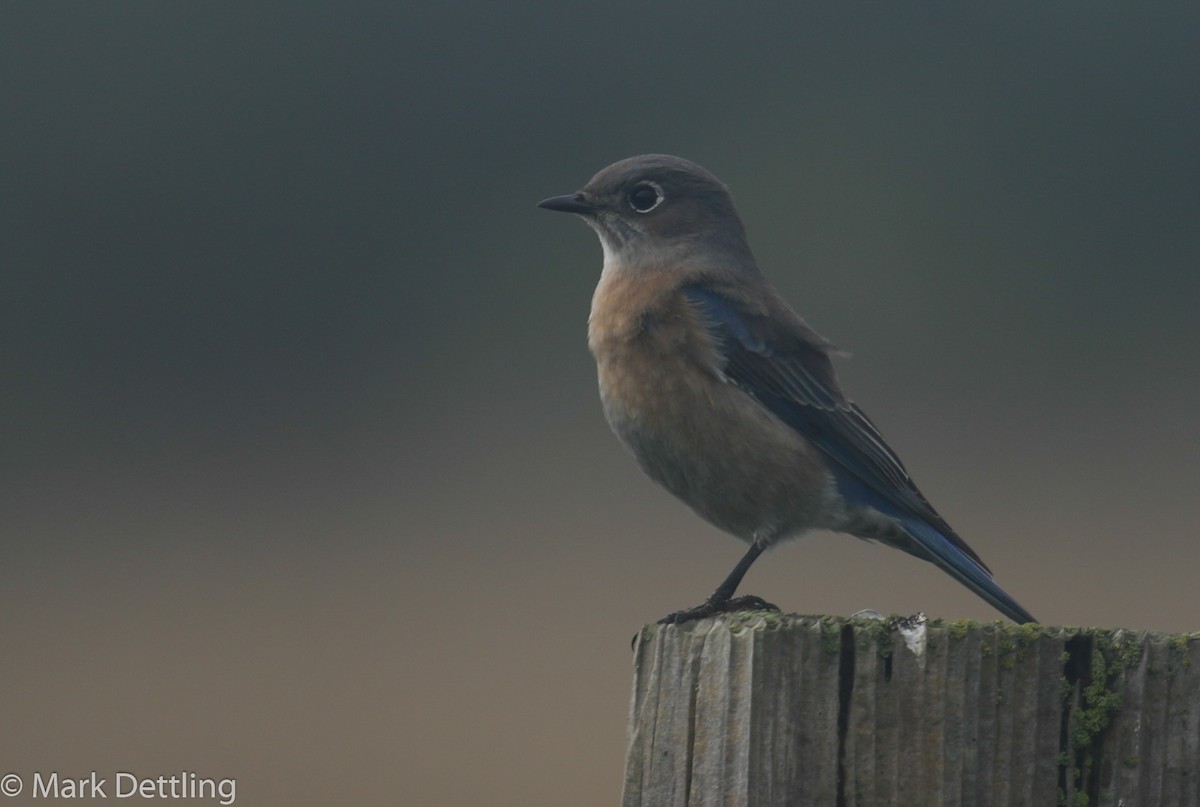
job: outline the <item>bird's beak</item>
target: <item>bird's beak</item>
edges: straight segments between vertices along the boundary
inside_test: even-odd
[[[586,214],[595,212],[596,208],[586,200],[582,192],[548,198],[538,203],[538,207],[553,211],[567,212],[579,214]]]

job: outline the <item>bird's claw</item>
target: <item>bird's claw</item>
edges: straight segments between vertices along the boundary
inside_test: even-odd
[[[709,599],[700,605],[692,608],[674,612],[659,620],[657,624],[680,624],[723,613],[731,613],[741,611],[766,611],[779,612],[780,608],[754,595],[744,595],[739,597],[720,600]]]

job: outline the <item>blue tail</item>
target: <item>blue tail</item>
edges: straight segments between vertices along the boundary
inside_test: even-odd
[[[913,517],[900,516],[899,520],[901,525],[927,554],[927,559],[941,568],[1015,622],[1023,624],[1038,621],[995,582],[989,572],[978,562],[966,554],[941,533],[925,522]]]
[[[1032,623],[1038,621],[994,581],[990,572],[961,538],[945,523],[912,486],[905,490],[893,490],[894,499],[867,486],[862,480],[843,469],[835,468],[834,473],[839,489],[849,507],[868,507],[889,517],[912,539],[910,544],[897,547],[938,566],[1016,623]],[[908,507],[901,506],[902,496],[906,496]],[[920,516],[923,511],[937,526]],[[866,537],[887,540],[881,536],[871,535]]]

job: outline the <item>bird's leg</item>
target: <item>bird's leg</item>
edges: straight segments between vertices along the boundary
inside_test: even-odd
[[[764,552],[764,547],[755,541],[731,572],[704,603],[696,607],[672,613],[659,620],[659,624],[677,624],[703,618],[719,613],[727,613],[744,610],[760,610],[779,611],[778,607],[756,596],[750,595],[734,598],[733,595],[752,564]]]

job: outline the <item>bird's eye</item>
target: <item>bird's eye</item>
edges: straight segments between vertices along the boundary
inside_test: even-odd
[[[628,201],[633,210],[639,213],[648,213],[659,205],[664,199],[661,187],[654,183],[645,182],[637,185],[631,190],[628,196]]]

